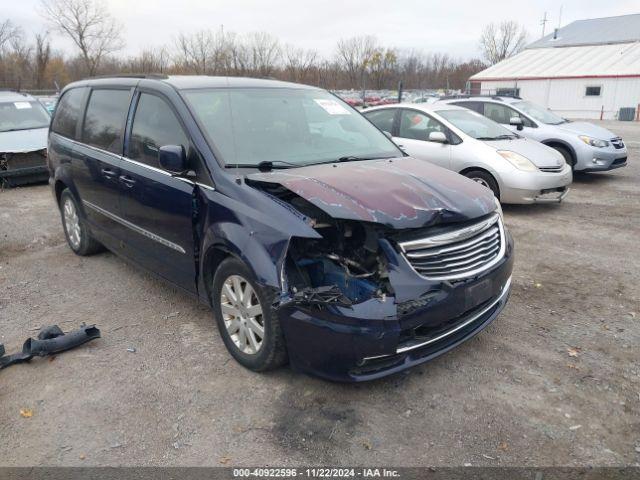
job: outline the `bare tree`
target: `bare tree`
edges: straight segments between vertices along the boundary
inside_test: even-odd
[[[42,0],[42,14],[51,24],[57,30],[67,35],[79,49],[87,72],[89,76],[94,76],[98,70],[104,57],[119,50],[124,46],[121,35],[121,27],[109,13],[101,0]]]
[[[310,82],[309,75],[311,71],[316,65],[318,54],[315,50],[305,50],[291,45],[287,45],[284,50],[284,69],[289,80],[295,82]]]
[[[0,25],[0,57],[4,53],[6,49],[11,43],[11,41],[17,37],[22,37],[22,30],[18,27],[13,24],[11,20],[4,20]]]
[[[376,48],[376,39],[372,36],[362,36],[339,40],[337,44],[337,60],[341,67],[345,69],[350,83],[353,86],[359,85],[365,72],[368,62]]]
[[[372,87],[378,89],[384,88],[388,83],[389,78],[394,74],[396,70],[398,57],[397,53],[394,49],[390,48],[385,49],[381,48],[377,48],[372,53],[367,61],[367,69],[373,83]]]
[[[51,48],[47,33],[42,34],[36,34],[35,39],[35,56],[34,61],[35,73],[35,85],[37,89],[42,88],[45,74],[51,55]]]
[[[229,53],[228,39],[222,30],[215,33],[209,30],[203,30],[189,34],[180,33],[176,41],[177,54],[175,58],[176,62],[184,68],[187,72],[199,74],[220,74],[227,70],[227,57]]]
[[[490,64],[495,64],[519,52],[524,48],[527,38],[527,31],[515,21],[504,21],[497,24],[491,23],[485,26],[482,32],[479,43],[483,55]]]
[[[280,58],[281,53],[281,49],[279,41],[276,37],[264,32],[253,32],[248,35],[246,39],[246,45],[249,63],[249,68],[253,73],[262,77],[266,77],[271,76]]]

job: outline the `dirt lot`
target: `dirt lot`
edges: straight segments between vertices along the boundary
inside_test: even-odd
[[[26,336],[35,336],[39,326],[56,323],[68,331],[84,321],[100,326],[104,338],[51,359],[40,359],[0,371],[0,465],[295,465],[324,464],[420,466],[425,465],[637,465],[640,460],[640,365],[637,360],[640,335],[640,125],[612,123],[606,125],[625,139],[630,147],[630,166],[610,173],[578,177],[564,204],[505,208],[506,221],[517,243],[513,295],[504,313],[484,332],[466,344],[431,363],[380,381],[357,385],[334,384],[294,373],[287,368],[265,375],[248,372],[229,357],[217,333],[209,310],[108,253],[88,258],[77,257],[67,248],[52,197],[46,185],[0,192],[0,340],[10,353],[19,349]],[[20,416],[22,407],[34,411],[31,419]]]

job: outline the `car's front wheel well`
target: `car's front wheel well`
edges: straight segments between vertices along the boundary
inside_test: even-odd
[[[54,190],[57,203],[59,206],[60,202],[62,193],[67,187],[67,185],[61,180],[57,180],[54,186]]]
[[[495,191],[494,192],[497,198],[500,199],[500,188],[497,180],[493,174],[487,170],[479,167],[469,167],[460,171],[459,173],[464,176],[469,177],[468,173],[476,172],[480,172],[490,177],[494,184]]]
[[[226,258],[232,256],[232,254],[224,248],[220,246],[212,246],[206,251],[203,262],[203,269],[202,273],[208,301],[211,303],[212,297],[212,293],[213,279],[217,268]]]
[[[565,160],[570,160],[570,165],[573,166],[575,165],[577,160],[575,151],[567,144],[556,141],[551,141],[547,142],[543,142],[543,144],[560,152],[564,156]],[[568,159],[563,151],[570,156]]]

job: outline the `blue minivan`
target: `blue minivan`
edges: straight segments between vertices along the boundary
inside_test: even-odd
[[[514,245],[504,225],[500,205],[488,189],[457,174],[405,155],[389,138],[349,105],[323,89],[271,80],[194,76],[127,76],[80,81],[66,86],[54,113],[48,143],[50,179],[69,246],[78,255],[91,255],[104,247],[168,281],[209,305],[229,354],[250,370],[265,371],[289,362],[294,369],[342,382],[375,379],[426,361],[455,347],[485,328],[504,307],[509,297]]]

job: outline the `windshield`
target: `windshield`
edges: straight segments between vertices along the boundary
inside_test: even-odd
[[[490,119],[476,112],[466,109],[462,110],[440,110],[435,112],[468,135],[476,139],[483,140],[495,140],[509,138],[517,138],[516,134]]]
[[[557,125],[567,122],[563,118],[540,106],[526,101],[522,101],[511,104],[518,108],[535,119],[546,124]]]
[[[40,103],[36,101],[17,101],[13,102],[0,103],[0,132],[4,132],[18,130],[24,130],[42,128],[48,128],[50,120],[49,115]]]
[[[185,96],[226,165],[255,166],[262,162],[272,162],[283,168],[335,161],[341,158],[357,159],[385,158],[402,156],[402,152],[381,132],[348,105],[327,92],[320,90],[285,88],[248,88],[244,89],[211,89],[186,91]]]

